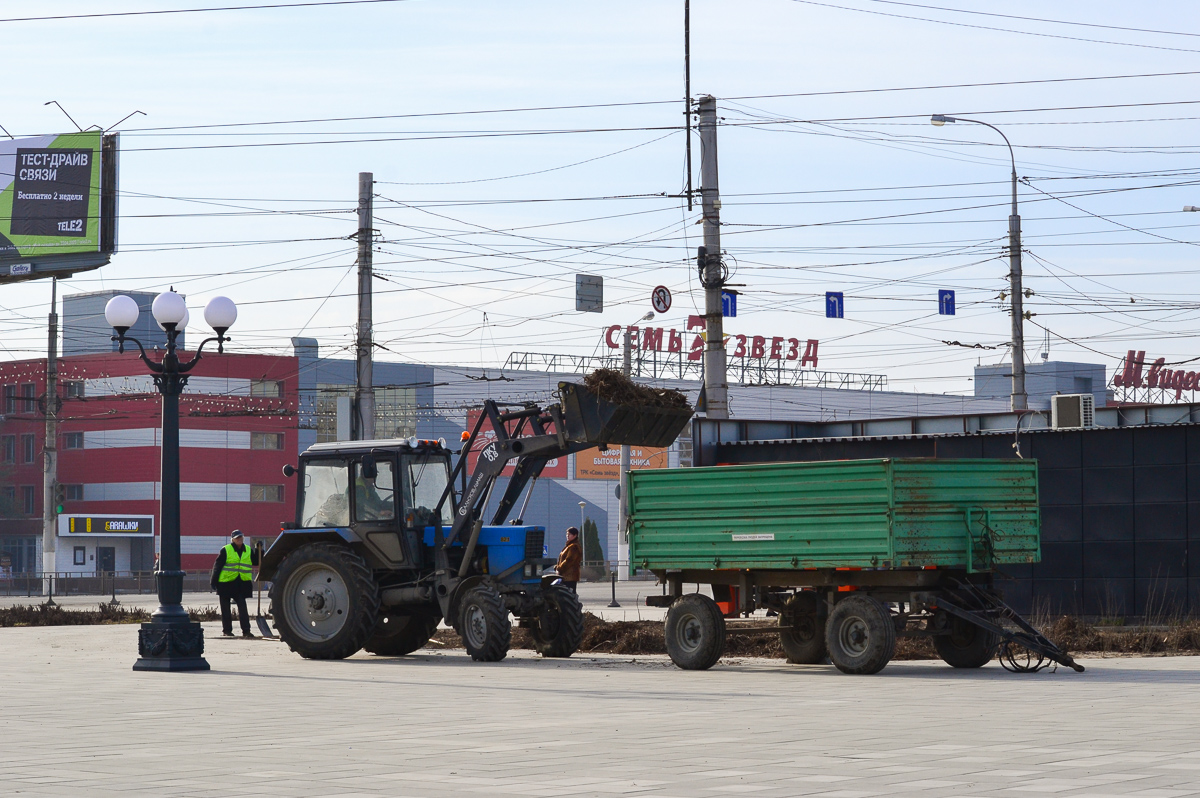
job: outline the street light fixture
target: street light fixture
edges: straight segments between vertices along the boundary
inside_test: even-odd
[[[236,320],[236,305],[226,297],[216,297],[206,306],[205,319],[217,334],[201,342],[190,362],[181,362],[176,352],[176,339],[191,318],[184,299],[172,290],[157,296],[152,305],[152,314],[167,336],[166,351],[160,363],[148,358],[143,343],[125,333],[136,324],[139,314],[137,303],[129,296],[119,295],[108,301],[104,316],[114,330],[119,352],[123,353],[126,340],[138,345],[140,358],[149,370],[162,397],[162,453],[160,485],[160,530],[161,550],[156,577],[159,606],[149,623],[142,624],[139,633],[139,657],[133,670],[177,671],[210,670],[203,656],[203,634],[200,624],[191,622],[181,603],[184,573],[181,568],[180,519],[179,397],[187,383],[187,375],[201,359],[204,346],[215,340],[219,354],[223,352],[226,332]]]
[[[1017,199],[1017,187],[1018,181],[1013,151],[1010,142],[1000,129],[986,122],[939,114],[931,116],[931,124],[941,127],[947,123],[970,122],[988,127],[1000,134],[1009,150],[1012,167],[1011,178],[1012,192],[1011,213],[1009,219],[1010,292],[1012,333],[1012,384],[1011,409],[1015,411],[1026,410],[1028,405],[1025,383],[1026,371],[1024,359],[1022,267],[1021,256],[1021,233]]]

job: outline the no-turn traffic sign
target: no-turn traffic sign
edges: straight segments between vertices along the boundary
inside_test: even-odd
[[[655,311],[659,313],[666,313],[670,309],[672,300],[670,290],[666,287],[661,285],[652,290],[652,304]]]

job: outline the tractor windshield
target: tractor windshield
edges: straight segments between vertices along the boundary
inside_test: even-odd
[[[301,503],[300,523],[303,528],[348,526],[349,522],[349,473],[346,462],[342,460],[312,460],[304,464],[303,477],[303,497]]]
[[[448,483],[450,474],[449,458],[443,454],[430,451],[415,453],[402,457],[402,469],[404,500],[405,507],[416,512],[416,517],[421,517],[422,508],[429,519],[428,523],[432,523],[432,512],[437,505]],[[441,508],[441,521],[444,527],[450,527],[453,522],[453,501],[449,497]]]

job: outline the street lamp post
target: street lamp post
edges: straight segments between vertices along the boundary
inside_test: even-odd
[[[621,445],[620,450],[619,494],[618,501],[619,512],[618,525],[618,554],[617,571],[622,560],[628,560],[628,536],[626,526],[626,518],[628,505],[627,494],[628,481],[626,475],[630,468],[630,445]],[[623,373],[628,379],[631,375],[632,335],[632,324],[625,327],[623,346]],[[653,320],[655,316],[654,311],[649,311],[634,324],[646,321]]]
[[[980,124],[990,128],[1000,134],[1009,150],[1012,167],[1011,177],[1012,195],[1009,223],[1010,295],[1012,342],[1012,384],[1011,409],[1015,411],[1026,410],[1028,405],[1025,383],[1026,371],[1024,359],[1022,265],[1020,218],[1018,213],[1017,194],[1018,181],[1013,152],[1010,142],[1000,129],[986,122],[938,114],[931,116],[931,124],[938,126],[959,121]]]
[[[123,353],[126,340],[138,345],[140,357],[151,373],[162,398],[160,504],[160,531],[161,549],[158,568],[155,574],[160,605],[149,623],[142,624],[139,633],[139,658],[133,666],[133,670],[176,671],[209,670],[209,665],[203,656],[203,635],[201,625],[191,621],[181,603],[185,572],[181,569],[180,520],[179,398],[187,382],[187,375],[201,359],[201,349],[214,340],[222,353],[227,331],[237,319],[236,305],[226,297],[215,297],[205,306],[205,319],[217,336],[203,340],[190,362],[181,362],[176,351],[176,340],[190,319],[184,299],[171,290],[158,295],[152,305],[152,314],[167,335],[166,351],[160,363],[148,358],[143,343],[125,334],[136,323],[139,313],[137,303],[129,296],[119,295],[110,300],[105,309],[105,319],[114,329],[119,352]]]

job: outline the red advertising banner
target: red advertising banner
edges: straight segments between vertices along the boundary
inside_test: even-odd
[[[476,439],[473,449],[468,455],[468,466],[470,473],[474,473],[480,451],[497,436],[489,421],[485,420],[484,425]],[[550,459],[540,475],[548,477],[564,478],[568,477],[566,457]],[[473,409],[468,411],[467,418],[467,427],[468,431],[472,429],[482,413],[482,409]],[[516,458],[507,465],[502,473],[506,476],[511,476],[515,471]],[[515,429],[517,421],[512,421],[507,424],[510,436]],[[529,433],[528,424],[525,431],[521,437],[527,437]],[[546,431],[554,431],[551,425]]]

